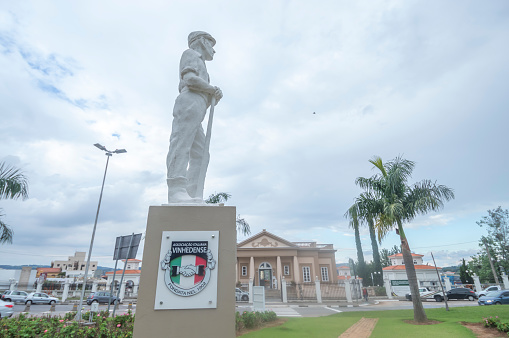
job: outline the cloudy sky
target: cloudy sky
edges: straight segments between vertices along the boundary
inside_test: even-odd
[[[217,39],[215,60],[207,64],[212,84],[221,87],[225,96],[216,109],[205,195],[226,191],[233,196],[227,204],[237,206],[237,212],[250,223],[253,235],[264,229],[292,241],[314,241],[334,244],[338,263],[356,257],[354,238],[343,215],[361,190],[353,183],[357,177],[374,175],[369,159],[376,155],[388,160],[400,155],[417,163],[411,183],[429,178],[454,189],[456,198],[441,211],[420,217],[406,227],[411,247],[429,262],[432,251],[441,266],[458,264],[478,251],[477,239],[486,231],[475,224],[490,208],[509,208],[507,147],[509,64],[509,3],[505,1],[255,1],[131,1],[2,1],[0,7],[0,160],[21,168],[29,179],[31,197],[25,201],[1,201],[5,221],[14,228],[14,244],[0,246],[0,264],[45,264],[88,249],[107,156],[92,145],[98,142],[111,149],[126,148],[128,153],[113,156],[109,165],[93,253],[100,265],[113,266],[112,256],[115,237],[145,230],[148,206],[166,203],[165,160],[171,128],[173,103],[178,93],[178,62],[187,45],[187,35],[194,30],[206,30]],[[371,247],[367,230],[361,230],[366,260],[371,259]],[[400,241],[393,232],[380,245],[388,249]]]

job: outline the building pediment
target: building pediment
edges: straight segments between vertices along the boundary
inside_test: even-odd
[[[292,243],[287,241],[286,240],[268,232],[264,229],[262,232],[255,235],[249,238],[238,244],[238,248],[260,248],[264,249],[269,248],[294,248],[297,246]]]

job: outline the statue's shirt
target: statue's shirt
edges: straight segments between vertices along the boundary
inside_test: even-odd
[[[195,91],[188,87],[184,75],[190,72],[199,77],[208,83],[210,83],[210,81],[206,66],[204,61],[201,57],[201,54],[196,51],[192,49],[187,49],[182,55],[180,62],[180,68],[179,66],[180,73],[179,92],[181,93],[189,90],[195,93],[200,94],[208,103],[210,98],[208,94],[200,91]]]

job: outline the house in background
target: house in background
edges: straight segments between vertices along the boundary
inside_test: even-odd
[[[304,283],[314,282],[316,277],[323,282],[332,282],[336,280],[335,251],[332,244],[319,244],[315,242],[290,242],[263,229],[263,231],[237,244],[237,250],[236,279],[237,283],[248,284],[251,277],[255,286],[263,286],[270,288],[278,289],[283,276],[287,282]]]
[[[142,261],[137,259],[128,259],[125,273],[123,281],[123,285],[124,291],[121,291],[121,298],[124,299],[123,294],[127,293],[130,296],[136,296],[138,292],[139,282],[140,281],[141,269],[140,265]],[[122,276],[123,270],[123,264],[122,269],[116,270],[114,282],[114,290],[117,290]],[[105,273],[107,280],[106,285],[110,286],[113,280],[114,271],[109,271]],[[125,264],[125,260],[121,261]]]
[[[408,285],[408,280],[404,263],[403,255],[400,253],[394,255],[388,256],[392,265],[383,268],[383,278],[390,283],[393,293],[400,295],[402,295],[396,291],[399,287]],[[433,290],[439,287],[439,281],[435,267],[432,265],[422,263],[424,255],[416,254],[412,253],[412,257],[418,281],[420,286],[429,288]],[[438,273],[442,274],[442,268],[438,268]],[[404,291],[401,291],[402,294]]]
[[[350,267],[348,264],[336,264],[337,278],[339,280],[352,279]]]
[[[75,256],[69,256],[68,261],[53,261],[51,264],[51,268],[61,268],[62,272],[66,272],[66,277],[78,277],[83,276],[85,272],[86,262],[86,252],[75,252]],[[97,268],[98,261],[91,261],[89,266],[88,277],[93,276]]]
[[[36,277],[37,278],[39,278],[42,274],[45,278],[56,278],[60,277],[57,275],[61,273],[61,268],[37,268]]]

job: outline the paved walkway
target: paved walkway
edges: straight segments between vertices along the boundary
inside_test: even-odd
[[[363,317],[337,338],[369,338],[379,318],[365,318]]]

